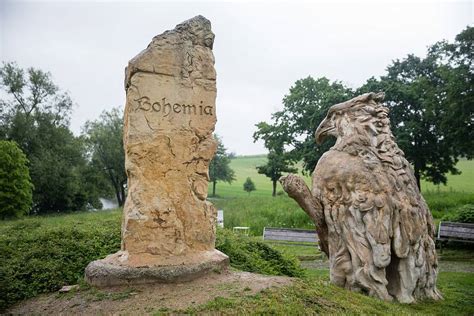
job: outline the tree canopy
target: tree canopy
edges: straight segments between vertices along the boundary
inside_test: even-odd
[[[249,196],[251,192],[256,190],[255,184],[254,183],[251,179],[250,177],[247,177],[246,181],[244,182],[243,187],[244,191],[248,192]]]
[[[115,195],[119,206],[123,206],[125,201],[126,193],[127,176],[125,170],[125,156],[123,144],[123,114],[121,110],[116,107],[111,110],[102,112],[98,120],[87,122],[84,127],[84,136],[86,140],[91,161],[92,168],[108,182],[108,186],[111,187]],[[107,194],[107,192],[102,193]]]
[[[86,176],[91,174],[86,170],[88,166],[85,155],[84,143],[82,139],[74,136],[69,127],[69,120],[73,102],[67,93],[62,93],[52,80],[50,74],[34,68],[29,68],[25,71],[13,63],[4,63],[0,70],[0,86],[7,94],[7,98],[0,100],[0,139],[15,141],[23,151],[29,161],[29,167],[31,179],[34,186],[33,197],[33,212],[42,213],[85,209],[91,207],[100,207],[97,191]]]
[[[329,107],[363,93],[385,91],[385,104],[389,107],[393,133],[407,158],[413,165],[419,186],[421,177],[436,184],[446,184],[448,172],[457,174],[456,163],[460,157],[472,158],[474,149],[474,118],[473,69],[472,65],[474,32],[472,27],[468,27],[457,36],[454,43],[438,42],[429,48],[427,56],[423,58],[411,54],[401,60],[395,60],[387,67],[387,73],[379,78],[371,78],[359,89],[354,90],[337,81],[332,82],[324,77],[316,79],[309,77],[296,81],[283,100],[283,109],[273,114],[271,124],[264,122],[258,123],[253,139],[263,139],[267,148],[282,146],[286,149],[283,154],[293,161],[303,161],[303,171],[312,172],[321,155],[333,145],[334,141],[328,141],[321,146],[315,144],[314,133],[318,125],[324,118]]]
[[[27,165],[28,161],[24,154],[15,142],[7,141],[0,141],[0,218],[19,217],[29,213],[32,205],[32,185]]]

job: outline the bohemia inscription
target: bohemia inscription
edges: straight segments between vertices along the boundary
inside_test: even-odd
[[[160,103],[159,101],[152,102],[149,97],[145,96],[138,99],[134,99],[137,103],[134,111],[136,112],[140,110],[148,112],[149,111],[160,113],[162,113],[165,118],[172,112],[176,113],[180,113],[192,115],[213,115],[213,106],[205,106],[201,100],[198,106],[194,104],[189,105],[176,103],[171,103],[166,101],[166,98],[162,98]]]

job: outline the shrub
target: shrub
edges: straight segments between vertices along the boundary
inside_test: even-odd
[[[243,185],[243,187],[244,191],[248,192],[249,196],[251,192],[256,190],[255,184],[254,183],[251,179],[250,177],[247,177],[246,181]]]
[[[106,256],[120,249],[120,221],[121,213],[116,211],[105,211],[96,213],[83,213],[35,218],[30,218],[0,223],[0,312],[16,301],[35,296],[41,293],[55,291],[65,285],[77,283],[83,276],[85,267],[89,262]],[[247,271],[265,274],[296,276],[303,274],[296,259],[286,256],[264,244],[245,237],[239,237],[229,231],[218,229],[216,247],[230,257],[231,266]]]
[[[241,270],[265,274],[276,275],[285,275],[295,277],[302,276],[303,272],[297,259],[284,254],[273,248],[261,242],[249,237],[237,235],[226,229],[219,229],[216,242],[216,248],[228,255],[230,259],[231,266]]]
[[[28,161],[25,155],[15,142],[7,141],[0,141],[0,218],[3,219],[10,217],[20,217],[28,213],[32,205],[32,185],[27,165]]]
[[[446,215],[441,219],[444,221],[458,222],[467,223],[474,223],[474,204],[468,204],[458,208],[456,211]]]

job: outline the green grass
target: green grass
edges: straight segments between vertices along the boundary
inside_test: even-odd
[[[312,222],[293,200],[283,194],[274,198],[271,195],[272,189],[270,180],[266,177],[257,173],[255,167],[265,163],[266,159],[264,155],[250,156],[238,157],[232,160],[231,165],[235,172],[237,180],[231,184],[223,183],[217,183],[217,193],[220,198],[210,199],[216,207],[225,211],[224,227],[245,226],[250,227],[252,235],[261,235],[264,227],[310,228],[314,228]],[[474,161],[461,160],[458,165],[463,174],[449,177],[447,188],[443,186],[434,190],[423,190],[423,194],[438,224],[440,218],[465,204],[474,203],[474,181],[470,180],[474,177]],[[248,195],[243,189],[243,183],[248,176],[255,182],[257,190]],[[310,177],[304,177],[308,183]],[[282,190],[278,183],[278,191]],[[423,183],[423,188],[428,185]]]
[[[455,175],[447,174],[447,185],[435,185],[431,183],[424,181],[423,180],[421,184],[422,192],[432,192],[436,193],[441,192],[450,192],[455,191],[459,192],[474,193],[474,160],[466,160],[464,159],[459,161],[456,167],[461,171],[461,175]]]
[[[78,213],[65,215],[38,217],[0,222],[0,255],[2,263],[0,270],[0,281],[0,296],[4,305],[16,300],[37,295],[42,292],[55,291],[62,285],[75,283],[82,278],[85,265],[91,260],[104,256],[119,249],[121,210],[104,212],[92,213]],[[321,313],[338,314],[375,314],[380,315],[393,314],[458,315],[472,315],[474,311],[474,274],[463,272],[440,272],[438,285],[446,300],[438,302],[424,302],[414,305],[405,305],[383,302],[360,294],[349,292],[330,284],[327,270],[308,269],[301,278],[296,278],[294,285],[284,288],[267,290],[253,296],[246,296],[245,292],[237,293],[232,298],[218,298],[206,304],[183,311],[173,311],[177,313],[254,314],[287,314],[292,315]],[[291,257],[280,255],[278,251],[266,247],[257,241],[257,237],[251,238],[235,236],[228,232],[220,232],[217,245],[231,256],[231,263],[242,269],[273,274],[288,274],[301,275],[293,266]],[[472,262],[473,258],[472,252],[466,251],[446,249],[442,256],[442,260]],[[275,245],[271,247],[296,256],[309,256],[318,252],[312,247],[293,247],[282,245]],[[128,291],[113,297],[103,297],[102,299],[126,299],[129,295]],[[274,199],[270,198],[274,201],[281,199],[281,204],[290,203],[282,197]]]
[[[310,229],[314,228],[314,224],[306,214],[297,204],[294,200],[284,195],[275,197],[267,196],[254,196],[212,200],[213,204],[219,209],[224,210],[224,223],[225,227],[231,229],[236,226],[243,226],[250,227],[250,233],[255,236],[261,236],[265,227],[305,228]],[[474,204],[474,193],[448,192],[436,194],[434,193],[425,194],[425,198],[436,220],[436,225],[444,215],[454,212],[458,208],[466,204]]]
[[[46,292],[56,291],[62,286],[80,282],[83,278],[85,268],[89,262],[106,256],[120,249],[120,234],[121,214],[120,210],[92,213],[76,213],[54,216],[31,217],[18,220],[4,221],[0,223],[0,312],[14,302]],[[216,248],[228,254],[231,266],[246,271],[274,275],[301,276],[303,272],[296,258],[273,249],[259,240],[237,235],[225,230],[218,230],[216,241]]]
[[[266,314],[289,315],[328,314],[341,314],[358,315],[362,314],[379,315],[411,315],[415,314],[424,315],[472,315],[474,311],[474,274],[458,272],[440,272],[438,282],[439,288],[444,296],[444,300],[436,302],[428,301],[410,305],[385,302],[337,287],[329,283],[328,270],[311,270],[305,278],[295,281],[294,285],[285,288],[266,290],[254,296],[237,296],[229,298],[220,297],[206,304],[180,311],[186,313],[236,314],[254,314],[259,315]]]
[[[224,210],[224,224],[226,228],[231,228],[237,226],[245,226],[250,227],[250,231],[252,235],[262,235],[263,229],[265,227],[309,228],[310,229],[314,227],[313,223],[307,215],[299,207],[295,201],[286,196],[279,196],[275,197],[267,196],[251,196],[249,197],[242,197],[230,199],[220,199],[211,201],[217,208]]]
[[[244,196],[249,196],[243,189],[243,184],[249,176],[255,184],[257,190],[251,193],[250,196],[270,196],[272,193],[272,184],[269,178],[257,173],[256,166],[265,164],[266,160],[266,155],[256,155],[254,156],[240,156],[231,160],[231,168],[235,171],[236,181],[230,184],[221,182],[217,182],[216,194],[221,197],[226,198]],[[465,193],[474,193],[474,160],[460,160],[457,165],[458,169],[462,172],[461,175],[454,175],[448,174],[448,182],[446,186],[442,185],[434,185],[423,180],[421,184],[423,194],[437,194],[441,192],[450,193],[454,192]],[[311,179],[307,176],[303,176],[308,184]],[[279,183],[276,191],[283,191]],[[302,168],[299,166],[298,170],[301,176]],[[212,188],[210,184],[209,189],[209,195]]]

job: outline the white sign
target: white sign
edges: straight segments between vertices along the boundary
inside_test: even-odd
[[[223,210],[218,210],[217,215],[217,225],[220,227],[224,228],[224,214]]]

